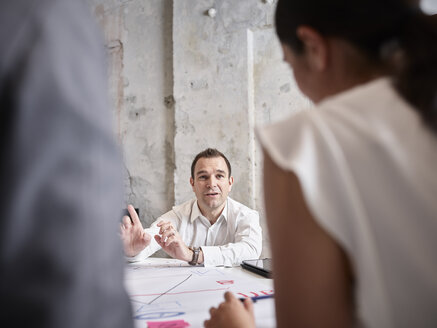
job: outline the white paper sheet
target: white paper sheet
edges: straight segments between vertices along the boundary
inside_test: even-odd
[[[209,318],[209,308],[213,306],[217,307],[223,300],[224,291],[232,291],[237,297],[265,295],[273,293],[271,280],[254,277],[254,275],[244,272],[239,268],[216,268],[193,267],[182,261],[171,259],[161,259],[151,258],[145,261],[131,264],[126,267],[126,287],[131,299],[136,327],[147,327],[147,322],[160,322],[164,323],[177,320],[183,320],[192,327],[203,327],[203,321]],[[275,327],[274,308],[274,299],[266,299],[255,302],[255,312],[257,327]]]

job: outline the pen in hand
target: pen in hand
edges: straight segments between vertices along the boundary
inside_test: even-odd
[[[272,298],[274,297],[274,294],[269,294],[271,295],[264,295],[252,297],[249,298],[254,302],[256,302],[258,300]],[[243,301],[247,298],[240,298],[239,297],[240,301],[245,302]]]

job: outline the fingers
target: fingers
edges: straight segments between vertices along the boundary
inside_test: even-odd
[[[143,237],[142,235],[143,241],[145,246],[148,246],[150,243],[151,239],[151,235],[145,232],[143,232]]]
[[[127,207],[130,217],[132,220],[132,224],[134,225],[138,225],[142,227],[141,223],[137,214],[134,208],[130,203]]]
[[[217,308],[212,307],[209,311],[210,315],[210,319],[203,322],[206,328],[221,327],[255,327],[255,323],[252,308],[253,302],[249,299],[245,300],[246,305],[242,305],[244,304],[230,292],[226,292],[224,295],[225,301],[220,304]]]
[[[166,239],[163,239],[165,238],[158,235],[155,235],[154,237],[156,242],[165,250],[173,243],[177,240],[174,239],[174,236]]]
[[[159,233],[161,236],[161,240],[166,242],[165,245],[167,246],[173,242],[178,239],[179,235],[175,228],[173,226],[171,222],[163,221],[162,221],[157,224],[158,227],[160,227]],[[177,238],[172,238],[172,237],[176,237]]]
[[[225,291],[224,297],[226,302],[230,302],[238,299],[236,299],[236,298],[231,292],[227,291],[226,293]]]
[[[177,233],[175,229],[171,228],[169,229],[168,229],[161,234],[161,237],[164,238],[165,241],[166,239],[177,235]]]
[[[157,243],[166,251],[167,249],[166,242],[165,244],[165,239],[162,237],[158,235],[155,235],[154,238]],[[172,254],[168,254],[171,255],[173,258],[173,255]]]
[[[254,312],[253,305],[253,300],[252,302],[251,298],[246,298],[243,303],[244,306],[246,310],[248,310],[253,316]]]
[[[170,229],[171,229],[175,230],[171,222],[166,221],[162,221],[158,223],[157,226],[160,227],[159,234],[163,234],[166,231]]]
[[[178,240],[174,235],[172,236],[167,238],[164,243],[164,247],[168,247],[169,246],[173,243],[178,242]]]
[[[120,236],[123,240],[126,237],[127,233],[126,229],[124,225],[124,224],[121,223],[120,226]]]
[[[155,235],[154,238],[157,243],[162,247],[163,245],[161,241],[162,239],[159,235]]]
[[[215,327],[213,318],[217,313],[217,308],[213,307],[211,307],[209,311],[210,315],[211,318],[209,320],[205,320],[204,323],[204,327],[209,328]]]
[[[211,307],[209,311],[210,315],[213,316],[217,311],[218,310],[214,307]]]
[[[123,216],[122,221],[122,225],[125,229],[129,229],[132,225],[130,218],[127,216]]]

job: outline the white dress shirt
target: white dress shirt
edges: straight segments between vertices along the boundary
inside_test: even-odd
[[[152,240],[149,246],[136,256],[128,258],[129,261],[137,261],[148,257],[157,251],[161,248],[158,243],[154,240],[153,236],[159,233],[159,228],[156,224],[161,221],[167,221],[171,222],[180,235],[187,246],[197,247],[201,247],[204,257],[204,266],[227,266],[238,265],[244,260],[259,258],[262,248],[262,230],[259,223],[259,213],[228,197],[226,203],[225,207],[217,221],[212,225],[206,217],[202,215],[198,206],[196,198],[177,206],[160,217],[145,231],[152,236]]]
[[[383,78],[356,87],[326,99],[311,110],[302,111],[286,120],[258,130],[258,136],[265,150],[276,164],[284,170],[294,172],[298,178],[306,201],[316,221],[342,248],[348,257],[354,270],[357,317],[364,327],[437,327],[437,170],[437,137],[425,125],[415,109],[400,97],[389,79]]]

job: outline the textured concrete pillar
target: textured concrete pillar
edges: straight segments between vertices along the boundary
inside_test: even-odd
[[[109,59],[109,78],[115,118],[114,129],[118,136],[123,152],[126,171],[126,201],[140,208],[142,221],[147,226],[158,216],[177,204],[194,197],[189,182],[191,162],[195,154],[208,147],[216,147],[227,155],[232,165],[235,182],[231,197],[261,212],[264,231],[267,238],[263,213],[261,174],[261,154],[254,136],[254,126],[278,120],[310,104],[298,91],[289,68],[282,60],[282,52],[273,27],[274,1],[255,0],[89,0],[104,30]],[[266,238],[264,255],[269,255],[268,242]]]

